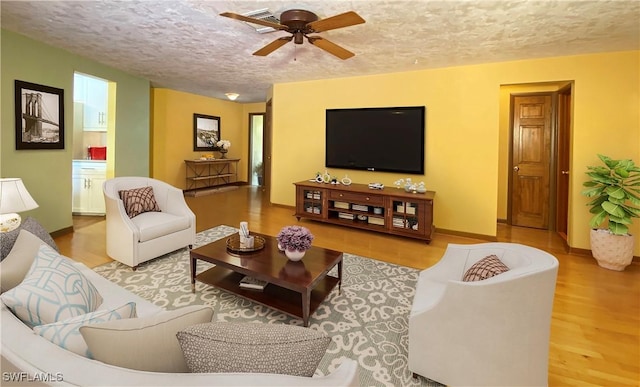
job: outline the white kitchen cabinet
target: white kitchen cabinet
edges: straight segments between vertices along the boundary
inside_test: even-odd
[[[72,178],[73,194],[72,210],[74,214],[89,215],[105,215],[105,203],[103,195],[102,185],[106,179],[106,163],[97,161],[74,161],[73,164]]]
[[[83,111],[84,115],[83,128],[84,131],[107,131],[108,105],[108,82],[102,79],[92,77],[79,74],[75,74],[74,79],[74,101],[83,103]]]

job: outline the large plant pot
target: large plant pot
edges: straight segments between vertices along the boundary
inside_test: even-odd
[[[635,239],[633,235],[613,235],[608,230],[602,229],[592,229],[590,233],[590,237],[592,254],[600,266],[607,269],[619,271],[623,271],[632,262],[634,243]]]

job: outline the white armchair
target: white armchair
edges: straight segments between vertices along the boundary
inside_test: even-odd
[[[106,247],[108,256],[135,269],[139,264],[173,251],[186,247],[191,248],[195,241],[195,216],[186,203],[182,191],[164,182],[155,179],[144,177],[117,177],[104,182],[103,189],[106,207]],[[120,198],[119,191],[145,187],[152,186],[160,212],[145,212],[130,219],[126,212],[123,203]]]
[[[442,259],[435,265],[421,272],[418,281],[409,320],[409,345],[408,366],[413,373],[450,386],[540,386],[548,384],[548,360],[551,317],[558,266],[558,261],[555,257],[543,251],[523,245],[507,243],[484,243],[472,245],[449,245]],[[471,282],[462,282],[465,272],[477,261],[493,253],[511,270],[481,281]]]

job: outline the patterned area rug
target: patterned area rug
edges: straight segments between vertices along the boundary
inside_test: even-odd
[[[360,366],[360,386],[439,386],[426,378],[413,379],[407,367],[408,343],[408,318],[419,270],[344,253],[342,294],[335,289],[310,318],[310,328],[324,332],[332,337],[332,342],[315,375],[325,375],[337,367],[345,357],[357,360]],[[218,321],[259,321],[265,323],[283,323],[301,326],[303,321],[213,287],[198,282],[195,294],[191,293],[189,270],[189,252],[184,249],[140,265],[136,271],[118,262],[113,262],[94,268],[96,272],[134,293],[168,310],[195,304],[205,304],[213,307]],[[219,226],[196,234],[196,247],[229,236],[239,230],[228,226]],[[198,261],[198,273],[207,269],[212,265]]]

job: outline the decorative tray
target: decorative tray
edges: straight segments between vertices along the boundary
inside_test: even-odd
[[[254,238],[254,247],[249,247],[241,246],[240,242],[240,238],[239,234],[236,234],[227,239],[226,244],[228,250],[232,252],[239,253],[245,253],[252,252],[260,250],[264,248],[266,242],[264,238],[256,235],[252,235]]]

